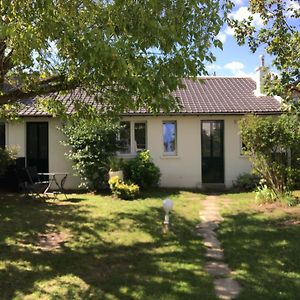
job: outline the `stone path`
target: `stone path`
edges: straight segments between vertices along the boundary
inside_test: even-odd
[[[202,222],[197,227],[197,233],[202,236],[204,245],[206,246],[206,253],[205,255],[207,260],[204,267],[207,272],[214,278],[214,285],[216,296],[221,299],[233,299],[237,297],[241,290],[239,283],[231,278],[232,272],[229,267],[224,261],[223,249],[222,248],[215,231],[218,227],[219,223],[223,220],[219,212],[220,208],[219,205],[221,201],[224,201],[223,205],[228,206],[229,204],[228,200],[222,200],[215,196],[209,196],[202,202],[203,208],[200,212],[200,218]]]

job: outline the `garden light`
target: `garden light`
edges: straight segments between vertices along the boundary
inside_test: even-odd
[[[164,224],[168,230],[169,222],[169,214],[173,207],[173,201],[170,199],[165,199],[163,202],[163,208],[165,212],[165,215]]]

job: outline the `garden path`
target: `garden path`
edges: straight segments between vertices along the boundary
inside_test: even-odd
[[[214,285],[216,296],[221,299],[233,299],[237,297],[241,290],[240,284],[235,280],[231,278],[232,272],[229,267],[224,261],[223,250],[215,232],[219,224],[223,219],[220,213],[220,204],[226,206],[230,205],[230,200],[220,198],[216,196],[207,196],[207,198],[202,202],[203,208],[200,212],[200,218],[202,222],[197,227],[198,234],[202,236],[204,244],[206,248],[206,262],[204,268],[214,279]]]

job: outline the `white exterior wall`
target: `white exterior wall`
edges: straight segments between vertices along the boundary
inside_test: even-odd
[[[147,125],[147,146],[156,165],[160,168],[161,174],[161,187],[176,187],[201,188],[201,120],[224,120],[224,156],[225,184],[228,188],[240,173],[250,172],[251,166],[247,158],[240,155],[240,141],[237,122],[240,117],[236,116],[168,116],[164,117],[160,116],[152,116],[150,117],[130,117],[124,118],[124,121],[132,121],[131,140],[133,150],[133,122],[138,121],[146,121]],[[23,122],[7,124],[7,146],[19,146],[18,157],[26,157],[26,122],[43,122],[47,121],[49,125],[49,172],[68,172],[69,175],[65,185],[66,189],[77,189],[80,182],[78,177],[74,176],[70,160],[63,155],[68,149],[59,142],[63,139],[62,133],[56,129],[60,124],[59,119],[47,118],[26,118]],[[177,121],[177,156],[167,156],[163,154],[163,121]],[[136,154],[132,153],[129,155],[122,155],[122,157],[131,158]]]
[[[137,122],[146,120],[147,124],[147,146],[156,165],[159,167],[162,174],[161,179],[161,186],[166,187],[177,187],[198,188],[202,188],[201,169],[201,120],[224,120],[224,178],[226,187],[230,187],[238,175],[243,173],[247,173],[251,171],[251,165],[246,157],[240,155],[241,145],[239,134],[238,124],[239,116],[169,116],[164,117],[158,116],[156,117],[129,117],[122,119],[125,121]],[[163,121],[177,121],[177,156],[169,156],[163,155]],[[134,155],[122,155],[123,158],[135,156]],[[131,141],[133,141],[133,131],[132,129]]]
[[[68,149],[59,142],[63,139],[63,134],[56,128],[61,125],[59,119],[49,118],[25,118],[24,120],[16,122],[11,122],[6,124],[6,146],[16,146],[18,149],[18,157],[26,157],[26,122],[48,122],[49,144],[49,172],[69,172],[68,177],[64,187],[67,189],[77,189],[80,182],[79,178],[73,175],[72,163],[64,154]]]

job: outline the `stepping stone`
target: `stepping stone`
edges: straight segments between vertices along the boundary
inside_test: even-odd
[[[230,275],[231,271],[228,266],[228,265],[223,262],[211,261],[205,263],[204,268],[209,274],[217,278],[220,277],[227,277]]]
[[[197,229],[202,229],[207,228],[213,230],[214,230],[218,228],[218,224],[215,222],[203,222],[205,223],[201,223],[196,226]]]
[[[204,237],[211,235],[210,236],[212,235],[216,237],[216,235],[215,231],[211,230],[213,229],[207,228],[199,228],[201,229],[197,229],[197,235],[200,235]]]
[[[215,249],[216,248],[221,248],[221,245],[219,241],[216,237],[217,236],[212,235],[208,235],[203,238],[203,242],[206,247]]]
[[[241,291],[241,287],[239,283],[236,281],[230,278],[223,278],[219,279],[216,279],[214,280],[214,284],[216,295],[218,298],[223,299],[232,299],[236,298]]]
[[[211,260],[222,260],[220,261],[224,260],[224,257],[223,250],[219,248],[208,248],[206,251],[206,255],[205,253],[206,258],[210,259]]]
[[[204,214],[200,214],[200,218],[205,222],[220,222],[224,220],[220,215]]]

